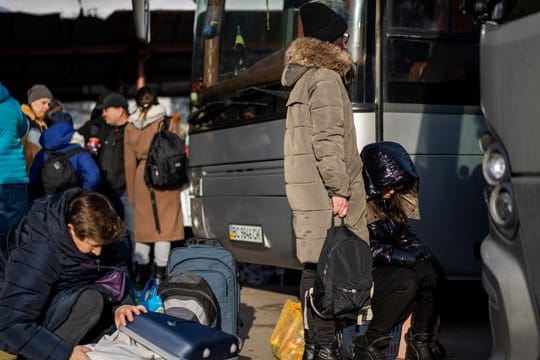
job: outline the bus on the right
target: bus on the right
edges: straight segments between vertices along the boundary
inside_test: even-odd
[[[481,245],[482,271],[482,281],[489,298],[489,311],[493,342],[490,359],[540,359],[540,0],[504,1],[469,1],[469,9],[478,11],[476,20],[484,22],[481,34],[480,51],[481,107],[487,121],[487,130],[481,141],[484,156],[482,169],[486,182],[485,198],[489,212],[490,232]]]

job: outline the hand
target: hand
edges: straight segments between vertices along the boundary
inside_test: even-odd
[[[91,351],[91,349],[85,346],[78,345],[74,347],[72,352],[69,358],[69,360],[87,360],[91,359],[86,355],[86,353]]]
[[[345,198],[341,196],[332,196],[332,204],[333,214],[339,216],[340,218],[344,218],[347,214],[348,208],[348,200]]]
[[[438,277],[436,273],[433,268],[433,266],[429,260],[418,260],[416,263],[416,275],[418,283],[420,288],[427,289],[433,289],[437,286],[438,282]]]
[[[127,323],[127,321],[133,321],[134,314],[138,316],[142,313],[147,313],[147,309],[141,305],[136,306],[132,305],[123,305],[116,309],[115,314],[115,324],[118,329],[121,326],[125,326]]]

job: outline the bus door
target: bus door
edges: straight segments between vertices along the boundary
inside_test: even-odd
[[[440,260],[447,273],[453,278],[466,277],[479,277],[481,265],[478,246],[488,231],[486,210],[483,197],[483,180],[481,172],[482,153],[478,145],[486,124],[479,108],[479,27],[474,24],[471,17],[462,13],[460,7],[461,0],[422,1],[418,0],[388,0],[381,11],[380,48],[380,77],[379,96],[381,105],[377,136],[379,140],[398,142],[405,147],[413,159],[420,177],[420,201],[421,221],[412,225]]]

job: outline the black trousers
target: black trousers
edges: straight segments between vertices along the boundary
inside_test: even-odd
[[[373,269],[374,291],[372,299],[372,305],[373,317],[365,334],[370,342],[381,337],[387,336],[392,328],[398,323],[403,321],[414,311],[411,328],[414,333],[429,333],[433,332],[437,315],[435,289],[425,289],[419,288],[415,271],[409,268],[396,266],[380,266]]]
[[[301,276],[300,287],[300,297],[304,313],[306,316],[308,327],[308,332],[315,343],[322,344],[329,344],[335,341],[336,323],[333,319],[325,319],[318,316],[312,311],[308,301],[307,309],[304,309],[305,303],[305,295],[306,291],[313,287],[316,275],[316,264],[305,264],[305,266]]]

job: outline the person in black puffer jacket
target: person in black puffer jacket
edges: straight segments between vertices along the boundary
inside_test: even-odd
[[[401,145],[391,142],[368,144],[362,151],[361,156],[364,164],[363,173],[368,203],[368,227],[374,266],[373,272],[374,292],[372,299],[373,317],[365,334],[355,339],[354,359],[386,359],[385,351],[390,339],[388,335],[391,329],[414,312],[411,328],[406,335],[407,350],[406,359],[430,360],[438,358],[434,349],[435,344],[434,337],[437,314],[436,291],[444,275],[437,260],[430,250],[416,235],[408,223],[408,219],[419,219],[418,200],[418,177],[413,163],[405,150]]]

